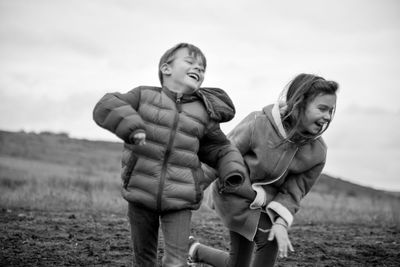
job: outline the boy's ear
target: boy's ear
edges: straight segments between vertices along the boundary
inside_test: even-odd
[[[171,68],[169,64],[165,63],[163,63],[160,68],[161,73],[164,75],[170,75],[171,73]]]

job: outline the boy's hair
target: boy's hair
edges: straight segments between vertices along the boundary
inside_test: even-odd
[[[298,75],[287,85],[286,102],[287,107],[285,113],[282,117],[283,124],[288,133],[286,140],[292,141],[296,143],[304,143],[314,138],[316,136],[308,136],[303,134],[299,131],[299,127],[302,121],[307,105],[319,95],[322,94],[335,95],[339,86],[337,82],[333,81],[329,81],[319,76],[311,74],[303,74]],[[328,123],[323,131],[325,131],[328,127],[330,122]],[[332,115],[333,118],[334,111]]]
[[[187,43],[179,43],[166,51],[162,56],[160,59],[158,67],[158,71],[159,79],[162,86],[163,84],[163,75],[160,68],[165,63],[170,64],[174,59],[175,54],[179,49],[186,48],[189,50],[189,54],[194,54],[195,58],[196,57],[200,56],[201,59],[203,64],[204,69],[206,69],[207,63],[206,64],[206,59],[204,55],[201,50],[197,47],[191,44]]]

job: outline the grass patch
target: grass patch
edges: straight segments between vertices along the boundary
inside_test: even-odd
[[[44,135],[0,132],[0,205],[8,207],[21,207],[58,210],[62,208],[71,210],[88,209],[103,211],[126,212],[126,202],[122,197],[120,191],[121,180],[119,171],[122,143],[96,142],[84,140],[71,139],[63,135]],[[300,211],[296,216],[295,223],[337,222],[386,224],[395,225],[400,229],[400,195],[372,189],[323,175],[311,192],[304,200]]]
[[[71,167],[71,166],[26,159],[7,157],[0,157],[0,201],[3,206],[10,207],[21,207],[56,210],[60,208],[72,210],[81,209],[92,209],[122,211],[124,202],[120,194],[120,179],[117,173],[99,172],[94,171],[88,172],[86,167]]]

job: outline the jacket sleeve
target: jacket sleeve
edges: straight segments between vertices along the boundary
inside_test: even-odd
[[[251,142],[255,125],[255,121],[256,115],[253,111],[253,113],[251,113],[240,122],[228,135],[229,140],[237,147],[242,155],[246,154],[249,150],[251,147]]]
[[[279,216],[283,218],[287,222],[289,226],[292,224],[294,214],[299,210],[301,201],[305,196],[311,189],[319,177],[326,162],[323,162],[316,165],[307,171],[300,174],[289,174],[286,178],[284,184],[280,187],[278,192],[272,201],[268,203],[266,207],[266,211],[272,221],[275,221],[276,217]]]
[[[205,137],[201,140],[199,152],[199,159],[212,167],[217,169],[219,178],[220,185],[222,190],[233,191],[242,184],[247,174],[247,172],[241,155],[237,148],[231,143],[221,129],[218,123],[212,123],[212,124]]]
[[[123,94],[117,92],[113,93],[108,93],[103,96],[95,106],[93,112],[93,119],[99,126],[108,130],[116,135],[127,143],[131,143],[131,137],[138,132],[145,132],[145,124],[137,111],[139,105],[141,92],[139,86],[127,93]]]

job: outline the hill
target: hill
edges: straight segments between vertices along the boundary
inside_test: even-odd
[[[29,159],[73,166],[79,165],[82,166],[95,166],[99,170],[103,170],[118,173],[120,164],[119,162],[123,144],[119,142],[95,141],[80,139],[69,138],[67,134],[46,132],[38,133],[12,132],[4,131],[0,131],[0,155]],[[396,193],[379,190],[355,184],[336,177],[333,177],[327,174],[322,174],[319,180],[312,190],[321,194],[328,194],[354,196],[370,196],[395,195],[400,196],[400,193]]]
[[[103,169],[118,171],[119,164],[118,161],[122,147],[122,143],[98,141],[91,141],[83,139],[77,139],[69,138],[67,134],[63,133],[58,134],[49,132],[35,133],[16,132],[0,131],[0,155],[4,155],[14,157],[54,163],[65,164],[73,166],[76,165],[95,165]]]
[[[93,141],[84,139],[69,138],[66,133],[32,133],[0,131],[0,202],[9,206],[26,207],[50,209],[58,209],[60,205],[68,209],[77,209],[90,207],[96,210],[106,210],[123,211],[125,203],[120,194],[120,161],[123,144],[119,142]],[[355,184],[323,173],[316,184],[302,202],[303,207],[297,215],[300,220],[308,221],[312,217],[314,221],[333,220],[345,216],[347,221],[356,221],[366,219],[400,221],[400,194],[375,189]]]

